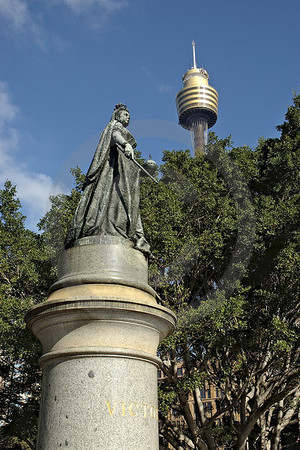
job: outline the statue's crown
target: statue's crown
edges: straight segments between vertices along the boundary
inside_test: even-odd
[[[127,105],[120,103],[119,103],[114,107],[114,111],[121,110],[127,110]]]

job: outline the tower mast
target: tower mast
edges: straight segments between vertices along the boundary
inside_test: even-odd
[[[195,42],[193,39],[192,43],[193,51],[193,69],[196,69],[197,67],[196,62],[195,47]]]

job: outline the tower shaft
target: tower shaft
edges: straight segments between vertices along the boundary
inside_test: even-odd
[[[199,117],[194,119],[191,130],[192,131],[195,157],[196,156],[200,156],[205,154],[205,148],[207,144],[207,139],[208,123],[206,119],[204,118]]]

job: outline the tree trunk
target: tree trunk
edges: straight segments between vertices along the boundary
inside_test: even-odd
[[[273,450],[278,450],[280,447],[281,433],[281,429],[278,427],[276,427],[273,434],[271,441],[271,447],[269,447]]]
[[[277,450],[279,449],[281,434],[282,429],[281,424],[283,417],[283,411],[284,401],[282,400],[278,403],[279,409],[277,415],[277,425],[276,425],[272,434],[271,443],[271,449],[273,450]]]
[[[237,442],[235,449],[236,450],[247,450],[247,444],[245,440],[243,443],[241,443]]]
[[[261,416],[260,421],[260,450],[267,450],[267,444],[268,438],[267,440],[266,419],[265,414]]]

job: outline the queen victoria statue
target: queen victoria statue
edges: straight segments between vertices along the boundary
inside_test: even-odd
[[[144,236],[139,211],[139,181],[140,171],[157,182],[151,174],[134,159],[135,140],[127,128],[130,118],[126,105],[118,104],[102,134],[86,176],[82,194],[70,226],[65,243],[66,248],[59,256],[57,281],[50,287],[48,300],[36,304],[26,315],[27,326],[42,343],[43,354],[39,361],[43,371],[42,391],[37,448],[41,450],[50,450],[64,448],[96,450],[100,448],[109,450],[118,449],[127,450],[140,449],[159,450],[158,418],[157,371],[160,361],[157,354],[158,343],[172,332],[175,326],[175,317],[172,312],[157,303],[157,294],[148,283],[148,259],[150,255],[150,248]]]
[[[92,161],[86,175],[82,196],[71,223],[65,242],[65,248],[72,247],[77,239],[92,236],[102,236],[117,237],[119,241],[130,240],[133,247],[148,256],[150,255],[150,247],[144,236],[139,210],[139,174],[140,170],[134,163],[134,149],[136,145],[135,139],[126,128],[129,124],[130,114],[125,104],[118,104],[115,108],[110,121],[102,133]]]

